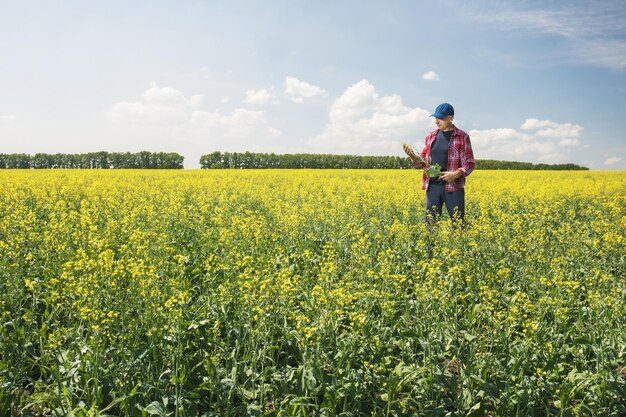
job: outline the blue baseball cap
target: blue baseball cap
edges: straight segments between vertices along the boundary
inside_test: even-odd
[[[439,105],[438,105],[435,110],[433,114],[431,114],[431,117],[434,117],[438,119],[443,119],[448,116],[453,116],[454,114],[454,110],[453,106],[447,103],[443,103]]]

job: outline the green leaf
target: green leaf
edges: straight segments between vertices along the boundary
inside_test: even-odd
[[[138,405],[137,406],[140,410],[148,413],[149,415],[154,416],[167,417],[167,415],[161,403],[157,402],[158,401],[154,401],[145,407],[142,407]]]
[[[427,176],[431,178],[437,178],[441,175],[442,171],[441,172],[441,167],[439,164],[435,164],[430,166],[424,170]]]

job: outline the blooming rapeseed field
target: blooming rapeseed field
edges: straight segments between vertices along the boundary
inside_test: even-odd
[[[0,396],[0,415],[240,416],[402,416],[511,416],[515,415],[606,416],[626,415],[626,172],[566,172],[476,171],[470,178],[466,190],[468,227],[460,232],[443,220],[430,232],[423,224],[424,197],[418,171],[268,170],[178,171],[0,171]],[[435,241],[433,259],[427,258],[426,241]]]

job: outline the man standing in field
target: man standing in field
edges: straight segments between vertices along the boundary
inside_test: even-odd
[[[425,144],[420,158],[408,147],[404,147],[413,164],[419,168],[425,168],[438,164],[441,168],[441,174],[431,178],[424,172],[422,182],[422,189],[426,191],[426,201],[427,221],[431,223],[441,216],[444,203],[451,219],[459,219],[464,225],[465,211],[465,199],[464,191],[465,179],[473,170],[475,165],[473,152],[468,134],[454,125],[454,107],[446,102],[437,106],[431,117],[435,117],[437,128],[428,134],[425,139]]]

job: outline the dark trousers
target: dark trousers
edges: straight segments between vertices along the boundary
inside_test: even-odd
[[[430,183],[426,193],[426,217],[425,219],[428,232],[426,239],[426,254],[429,259],[433,257],[436,251],[437,233],[435,226],[436,221],[441,217],[443,206],[445,205],[448,212],[453,221],[453,226],[458,229],[459,222],[462,230],[465,226],[465,219],[464,221],[465,207],[464,190],[453,192],[445,192],[445,184],[436,184]]]
[[[465,207],[464,189],[453,192],[445,192],[445,184],[436,184],[430,183],[426,193],[426,212],[427,222],[431,223],[435,221],[441,216],[444,203],[450,216],[454,220],[460,220],[463,225],[464,221]]]

